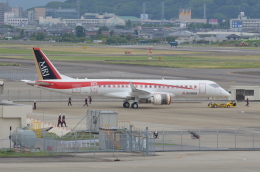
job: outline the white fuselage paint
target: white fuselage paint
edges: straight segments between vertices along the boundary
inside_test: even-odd
[[[93,79],[70,79],[68,80],[62,79],[60,80],[43,80],[43,82],[51,83],[51,86],[41,86],[35,85],[35,86],[52,91],[71,95],[98,96],[112,97],[113,98],[128,99],[132,97],[137,97],[141,99],[149,98],[155,94],[169,94],[173,97],[226,97],[231,95],[220,86],[214,87],[211,85],[217,83],[207,80],[125,80]],[[136,89],[147,92],[150,94],[141,94],[140,92],[136,92],[132,90],[130,83],[134,85]],[[66,87],[62,86],[66,85]]]

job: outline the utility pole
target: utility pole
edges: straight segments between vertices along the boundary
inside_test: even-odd
[[[80,0],[77,0],[77,9],[78,15],[78,19],[80,19]]]
[[[142,9],[142,14],[146,14],[146,6],[145,2],[143,2]]]
[[[161,18],[162,22],[165,18],[164,15],[164,2],[162,2],[162,7]]]

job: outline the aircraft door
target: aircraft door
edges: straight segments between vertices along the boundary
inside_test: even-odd
[[[72,84],[72,93],[81,93],[81,85],[79,84]]]
[[[91,82],[90,92],[93,93],[98,93],[98,86],[97,82]]]
[[[199,86],[199,94],[202,95],[206,94],[206,84],[204,83],[200,83]]]

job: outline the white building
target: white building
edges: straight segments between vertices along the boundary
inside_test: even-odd
[[[50,26],[56,24],[61,23],[61,19],[59,18],[46,17],[40,16],[39,19],[39,24],[42,25],[49,25]]]
[[[232,86],[230,87],[231,95],[230,99],[232,100],[236,100],[243,101],[247,99],[248,98],[250,100],[255,100],[259,101],[260,99],[260,86]]]
[[[5,12],[4,15],[4,23],[6,24],[9,18],[14,18],[15,17],[15,13],[13,12]]]
[[[260,31],[260,19],[249,19],[247,16],[246,17],[244,12],[241,12],[238,16],[238,18],[236,19],[231,19],[230,22],[230,29],[234,31]]]
[[[28,24],[28,18],[8,18],[6,23],[7,25],[16,26],[27,26]]]

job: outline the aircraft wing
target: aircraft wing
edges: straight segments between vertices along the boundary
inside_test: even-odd
[[[141,90],[136,88],[132,82],[129,82],[132,90],[132,95],[134,96],[138,95],[138,97],[141,97],[139,98],[144,97],[151,95],[151,93],[147,91]]]

